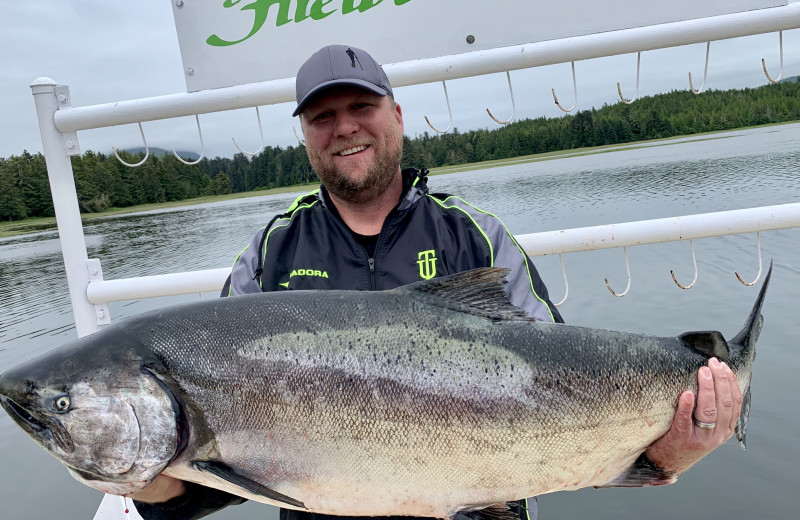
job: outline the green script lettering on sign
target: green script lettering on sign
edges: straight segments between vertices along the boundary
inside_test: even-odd
[[[208,37],[206,43],[211,46],[220,47],[235,45],[244,42],[260,31],[266,22],[271,6],[278,5],[278,10],[275,27],[279,27],[293,21],[289,16],[294,0],[255,0],[241,8],[240,11],[252,10],[254,14],[253,24],[248,34],[237,40],[226,40],[215,34]],[[296,0],[294,11],[294,22],[298,23],[308,19],[321,20],[336,12],[334,7],[327,11],[323,9],[335,0]],[[342,0],[341,11],[343,15],[357,11],[362,13],[382,3],[384,0]],[[223,8],[230,8],[239,4],[243,0],[224,0],[222,4]],[[405,4],[412,0],[394,0],[394,4],[398,6]]]
[[[325,6],[334,0],[315,0],[313,5],[311,9],[311,18],[315,20],[319,20],[324,18],[336,11],[335,9],[329,12],[325,12],[321,9]]]
[[[310,18],[314,20],[320,20],[334,13],[336,10],[334,9],[328,12],[323,11],[323,7],[334,0],[313,0],[313,3],[310,8],[310,13],[308,5],[312,0],[298,0],[298,2],[295,14],[295,23],[303,21],[306,19]]]
[[[314,2],[311,6],[311,10],[309,11],[308,5],[312,0],[297,0],[297,9],[294,14],[294,23],[301,22],[309,18],[313,20],[321,20],[327,16],[336,12],[336,9],[326,12],[321,9],[333,1],[334,0],[314,0]]]
[[[249,34],[239,40],[231,41],[224,40],[215,34],[212,34],[206,41],[209,45],[216,46],[226,46],[238,44],[248,39],[260,30],[266,21],[269,9],[272,5],[277,4],[279,8],[277,19],[276,26],[280,26],[290,22],[289,14],[289,10],[291,6],[292,0],[256,0],[255,2],[248,4],[241,8],[241,11],[250,10],[254,10],[254,24]],[[242,0],[224,0],[223,7],[228,8],[233,7]]]
[[[377,5],[384,0],[361,0],[357,6],[354,6],[354,0],[343,0],[342,7],[342,13],[347,14],[357,9],[359,12],[363,12]]]

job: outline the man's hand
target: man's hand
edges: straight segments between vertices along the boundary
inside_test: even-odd
[[[135,493],[129,495],[129,498],[138,501],[152,504],[165,502],[171,499],[184,494],[186,489],[183,481],[161,474],[156,477],[147,487]]]
[[[698,373],[698,394],[696,408],[694,394],[690,391],[684,392],[680,397],[677,411],[670,430],[646,450],[646,456],[654,463],[668,472],[682,473],[703,457],[728,440],[733,434],[741,409],[743,398],[735,376],[728,366],[711,357],[707,367],[701,367]]]

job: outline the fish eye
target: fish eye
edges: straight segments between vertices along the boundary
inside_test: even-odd
[[[54,407],[57,412],[65,412],[69,409],[71,402],[69,396],[64,395],[57,397],[54,401]]]

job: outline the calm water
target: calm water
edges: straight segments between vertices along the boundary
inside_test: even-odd
[[[430,178],[433,190],[455,193],[502,218],[514,234],[795,202],[800,199],[800,123],[634,149]],[[800,299],[800,229],[761,233],[764,263],[775,260],[774,278],[763,311],[765,318],[752,385],[753,399],[746,453],[731,441],[679,479],[676,485],[661,488],[586,490],[544,496],[540,500],[541,518],[695,518],[707,513],[712,519],[797,518],[800,414],[800,320],[795,309]],[[620,292],[627,282],[621,249],[565,255],[570,297],[560,309],[569,323],[670,336],[688,330],[718,329],[728,338],[738,332],[756,296],[757,287],[744,287],[735,279],[734,270],[751,281],[759,268],[755,234],[695,240],[699,277],[695,288],[684,292],[672,283],[670,269],[687,285],[694,275],[688,242],[628,248],[633,283],[627,297],[615,298],[605,289],[604,277]],[[293,201],[294,194],[256,198],[96,221],[85,228],[90,257],[101,258],[105,279],[228,266],[258,228]],[[0,372],[75,337],[57,237],[53,232],[0,241]],[[102,495],[74,481],[57,461],[40,449],[4,413],[0,414],[0,498],[4,518],[92,518]],[[564,286],[557,256],[534,259],[556,302],[563,296]],[[179,297],[111,304],[112,317],[118,318],[191,298]],[[249,503],[223,511],[212,518],[277,518],[276,508]]]

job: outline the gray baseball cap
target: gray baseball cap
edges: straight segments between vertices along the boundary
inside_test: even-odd
[[[297,106],[292,115],[296,116],[301,113],[312,97],[324,89],[340,85],[349,85],[359,87],[382,96],[389,95],[393,97],[392,89],[387,76],[381,66],[367,52],[357,48],[343,45],[329,45],[314,53],[300,68],[296,77],[296,92]]]

